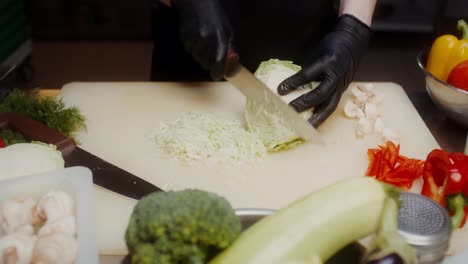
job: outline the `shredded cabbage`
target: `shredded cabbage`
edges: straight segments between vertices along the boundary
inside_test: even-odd
[[[0,148],[0,180],[11,178],[24,176],[46,172],[64,168],[64,160],[60,151],[56,150],[56,146],[37,142],[32,143],[20,143],[11,145],[5,148]]]
[[[302,142],[302,139],[290,129],[281,112],[277,109],[273,103],[269,102],[265,98],[260,102],[247,98],[245,116],[249,130],[254,133],[259,135],[266,148],[270,151],[277,151],[294,147]],[[284,61],[276,59],[271,59],[261,63],[254,75],[276,94],[278,85],[285,79],[300,71],[301,67],[290,61]],[[281,97],[287,104],[300,95],[313,89],[312,84],[308,84],[289,94]],[[313,110],[309,110],[301,113],[304,119],[308,119],[312,116]]]
[[[264,101],[258,102],[247,99],[245,115],[248,130],[244,128],[238,120],[225,120],[208,113],[200,113],[188,112],[184,113],[176,120],[168,122],[162,122],[151,138],[164,155],[178,160],[187,165],[193,165],[197,163],[234,164],[253,162],[264,157],[268,151],[277,151],[294,147],[303,141],[289,127],[282,114],[271,102]],[[276,93],[277,86],[285,79],[299,71],[301,67],[289,61],[284,61],[273,59],[261,63],[254,75]],[[313,89],[311,83],[281,98],[288,103],[298,96]],[[301,113],[306,120],[312,116],[312,110]]]
[[[153,139],[165,155],[177,159],[183,163],[191,166],[197,162],[223,164],[250,163],[262,158],[266,153],[266,149],[257,134],[250,132],[243,128],[242,124],[236,120],[227,120],[220,118],[208,113],[202,113],[188,112],[182,114],[179,118],[170,122],[163,122],[153,135]]]

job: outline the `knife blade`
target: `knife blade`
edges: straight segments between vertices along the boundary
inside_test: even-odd
[[[76,146],[74,150],[64,156],[65,163],[65,167],[82,166],[88,167],[93,172],[93,183],[107,189],[137,200],[155,191],[161,191],[161,189],[146,181],[112,164]]]
[[[0,113],[0,129],[9,128],[21,134],[29,141],[38,141],[57,146],[57,149],[60,150],[65,161],[65,167],[78,166],[84,166],[89,168],[93,173],[93,182],[97,185],[116,193],[135,199],[139,199],[154,191],[162,191],[160,188],[110,163],[76,146],[74,140],[34,120],[16,113]]]
[[[306,141],[317,144],[321,144],[324,142],[322,138],[315,128],[297,113],[291,106],[286,103],[263,83],[255,77],[252,73],[239,63],[239,55],[233,50],[229,48],[228,52],[225,70],[225,79],[247,97],[255,100],[260,103],[273,103],[278,110],[282,113],[278,116],[282,117],[287,125],[300,137]]]

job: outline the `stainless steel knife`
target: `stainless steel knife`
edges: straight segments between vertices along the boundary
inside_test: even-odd
[[[247,97],[257,101],[260,103],[264,102],[273,103],[282,113],[281,117],[283,117],[285,122],[296,132],[299,137],[311,143],[318,143],[322,144],[323,142],[322,138],[315,128],[303,118],[289,105],[285,102],[252,74],[252,73],[239,63],[239,56],[233,49],[229,49],[228,52],[225,70],[225,79],[235,87],[243,94]]]
[[[28,140],[38,141],[50,144],[56,145],[58,150],[60,150],[65,161],[65,167],[80,166],[88,167],[93,172],[93,183],[106,189],[131,198],[139,199],[154,191],[162,191],[160,188],[98,157],[78,147],[73,139],[65,136],[57,131],[46,126],[34,120],[15,113],[0,113],[0,129],[9,128],[23,135]]]

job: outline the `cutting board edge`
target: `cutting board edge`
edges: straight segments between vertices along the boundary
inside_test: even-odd
[[[102,85],[104,89],[102,90],[108,89],[117,84],[122,85],[131,84],[132,88],[136,88],[140,87],[148,89],[152,92],[157,89],[157,85],[172,84],[179,84],[181,83],[167,82],[112,82],[72,82],[65,85],[64,86],[65,97],[67,96],[75,96],[80,94],[70,90],[77,88],[85,88],[84,91],[85,97],[81,98],[84,101],[88,95],[88,91],[92,89],[97,89]],[[376,85],[382,84],[391,87],[387,89],[399,89],[396,87],[400,87],[400,91],[404,91],[403,87],[397,83],[393,82],[371,82]],[[227,85],[227,82],[205,82],[203,83],[198,83],[197,86],[209,83],[211,87],[217,84]],[[190,83],[183,83],[183,85],[190,85]],[[421,117],[418,112],[418,121]],[[355,82],[358,83],[367,83],[365,82]],[[407,96],[406,91],[405,93],[405,99]],[[410,102],[409,97],[407,102]],[[431,144],[433,142],[428,142]]]

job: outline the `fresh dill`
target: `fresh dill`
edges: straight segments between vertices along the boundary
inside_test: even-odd
[[[42,123],[53,129],[54,129],[68,137],[75,138],[76,133],[86,129],[85,118],[77,107],[66,107],[64,103],[60,98],[48,97],[40,97],[37,89],[26,93],[25,91],[18,89],[13,89],[10,93],[0,104],[0,113],[5,112],[14,112],[18,113]]]

